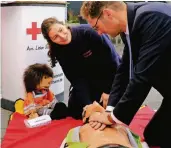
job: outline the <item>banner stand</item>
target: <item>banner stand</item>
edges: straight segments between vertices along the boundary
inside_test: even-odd
[[[20,98],[24,98],[24,94],[25,90],[23,84],[23,75],[24,71],[29,65],[37,63],[48,64],[50,67],[50,60],[48,56],[47,57],[48,47],[46,41],[41,33],[41,24],[44,19],[51,17],[56,17],[60,21],[65,22],[66,18],[67,11],[66,2],[62,1],[36,1],[38,2],[30,1],[13,2],[1,4],[1,48],[2,52],[1,57],[2,61],[1,68],[2,71],[1,76],[2,76],[1,83],[2,98],[1,99],[1,107],[10,111],[14,111],[14,101]],[[64,101],[64,75],[62,69],[58,62],[53,69],[54,75],[53,82],[50,88],[55,95],[58,101]]]

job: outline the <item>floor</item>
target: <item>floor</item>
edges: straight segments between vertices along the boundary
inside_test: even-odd
[[[1,142],[4,136],[8,123],[8,122],[10,115],[12,112],[11,112],[7,110],[3,110],[5,109],[0,108],[1,116],[1,141],[0,142]]]

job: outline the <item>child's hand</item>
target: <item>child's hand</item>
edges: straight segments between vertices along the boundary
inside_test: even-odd
[[[48,100],[43,100],[42,105],[43,103],[43,107],[44,106],[50,103],[50,101]]]
[[[32,113],[29,115],[29,119],[33,119],[39,116],[38,115],[37,113]]]
[[[100,103],[103,102],[103,107],[106,109],[108,103],[109,95],[110,94],[103,93],[101,96]]]

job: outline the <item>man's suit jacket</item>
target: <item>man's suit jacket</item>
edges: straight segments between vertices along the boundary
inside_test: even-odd
[[[133,63],[133,78],[129,81],[129,51],[126,40],[124,38],[124,33],[121,33],[121,36],[125,45],[124,51],[122,59],[123,61],[119,68],[114,80],[114,81],[110,95],[108,105],[115,107],[113,111],[115,117],[126,124],[129,124],[137,111],[145,99],[149,92],[152,87],[156,88],[161,94],[164,98],[168,98],[167,100],[171,102],[170,83],[171,85],[171,5],[166,3],[148,2],[143,3],[127,3],[127,10],[128,22],[129,34],[131,43]]]

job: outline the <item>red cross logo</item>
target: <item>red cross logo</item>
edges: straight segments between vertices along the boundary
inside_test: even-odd
[[[26,31],[27,34],[31,34],[32,36],[32,40],[37,40],[37,34],[41,34],[41,29],[39,28],[37,28],[37,22],[32,22],[32,28],[27,28]]]

